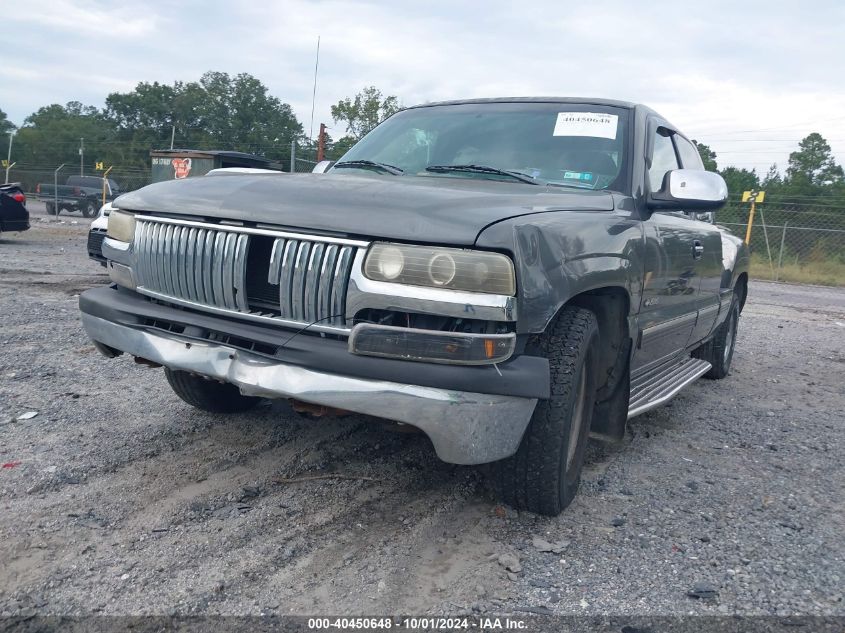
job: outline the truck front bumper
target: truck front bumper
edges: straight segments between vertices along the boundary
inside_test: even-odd
[[[243,394],[272,398],[291,398],[410,424],[422,430],[430,438],[439,457],[446,462],[461,464],[477,464],[499,460],[512,455],[517,449],[537,402],[537,397],[484,393],[410,384],[343,374],[309,368],[221,343],[206,341],[145,326],[118,322],[92,313],[81,299],[83,326],[100,351],[108,354],[110,348],[174,369],[187,371],[236,385]],[[104,293],[110,289],[99,289],[88,293]]]

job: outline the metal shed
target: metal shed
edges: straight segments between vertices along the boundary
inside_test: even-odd
[[[151,176],[152,182],[203,176],[213,169],[232,167],[260,168],[281,171],[282,167],[281,163],[257,155],[233,151],[217,150],[166,149],[150,151],[152,165]]]

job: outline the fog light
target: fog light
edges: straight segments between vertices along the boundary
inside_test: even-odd
[[[468,334],[406,328],[368,324],[358,324],[353,328],[349,340],[349,351],[355,354],[424,362],[472,365],[492,364],[505,361],[513,354],[516,340],[515,334]]]

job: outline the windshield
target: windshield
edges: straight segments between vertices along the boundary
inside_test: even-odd
[[[378,126],[344,155],[338,164],[349,161],[366,161],[399,168],[405,175],[433,177],[476,178],[516,181],[512,175],[496,172],[514,172],[536,179],[538,183],[592,189],[624,190],[627,158],[625,150],[629,111],[619,108],[586,104],[556,103],[475,103],[415,108],[400,112]],[[346,166],[394,177],[386,169],[374,170],[366,165],[354,163]],[[466,169],[467,166],[482,166],[493,170]],[[465,169],[443,169],[449,166],[461,166]]]

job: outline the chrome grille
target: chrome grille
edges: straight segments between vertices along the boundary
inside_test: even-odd
[[[345,240],[330,241],[268,230],[212,225],[181,221],[137,217],[134,244],[134,271],[139,291],[148,295],[215,311],[237,312],[248,318],[270,319],[283,324],[320,324],[313,329],[345,329],[345,304],[347,287],[358,243]],[[257,276],[266,281],[259,295],[250,296],[249,286],[256,287]]]
[[[338,324],[343,324],[346,292],[355,250],[354,246],[294,239],[277,238],[273,244],[267,282],[279,286],[279,303],[283,317],[294,321],[310,323],[318,320]]]

